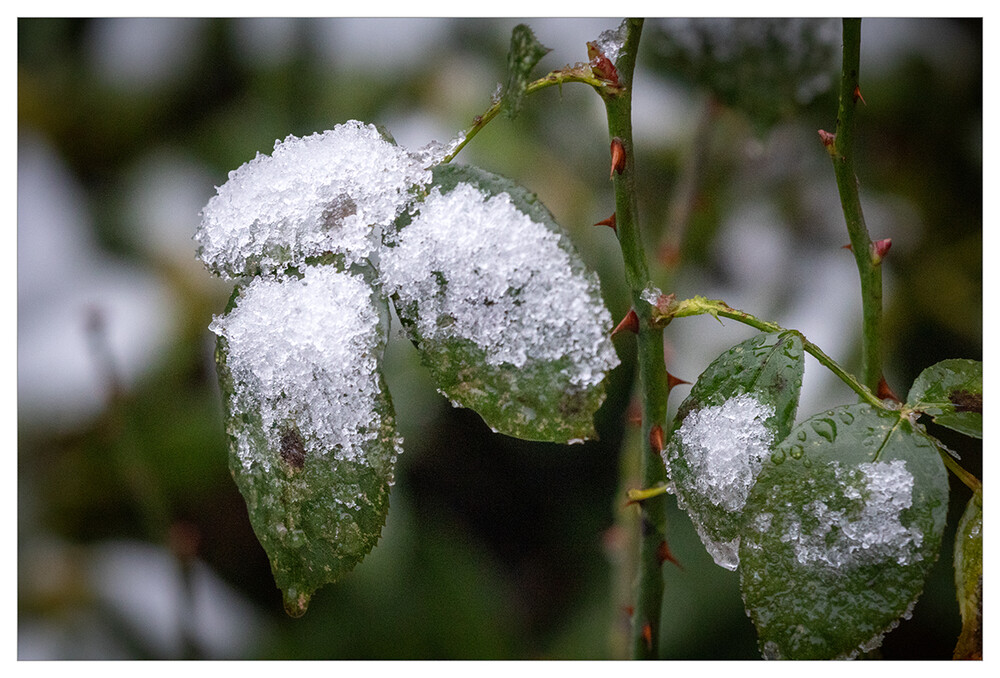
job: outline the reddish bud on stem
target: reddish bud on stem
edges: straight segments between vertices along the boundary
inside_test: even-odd
[[[638,334],[639,328],[639,319],[634,309],[630,309],[629,313],[628,313],[611,333],[611,338],[613,338],[619,333],[623,331],[628,331],[634,334]]]
[[[610,217],[594,224],[596,226],[607,226],[611,228],[616,232],[617,231],[616,224],[616,215],[614,212]]]
[[[611,140],[611,172],[610,176],[612,179],[615,173],[621,174],[625,170],[626,156],[624,146],[620,138],[616,137]]]
[[[829,133],[823,130],[818,130],[818,133],[823,144],[829,151],[833,150],[835,143],[836,134]]]
[[[884,239],[872,242],[871,246],[872,264],[879,265],[891,247],[891,239]]]
[[[618,73],[614,65],[599,48],[596,42],[588,42],[587,45],[591,69],[595,76],[616,86],[620,85]]]
[[[650,431],[649,438],[650,447],[655,453],[660,454],[664,448],[664,435],[662,427],[658,424],[653,426]]]

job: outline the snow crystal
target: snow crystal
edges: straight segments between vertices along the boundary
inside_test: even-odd
[[[658,301],[663,295],[662,290],[650,283],[648,283],[642,291],[640,295],[640,298],[651,305],[656,306]]]
[[[627,32],[627,25],[624,20],[617,29],[603,31],[595,42],[602,53],[613,63],[617,62],[619,55],[624,44]]]
[[[804,507],[809,529],[796,519],[790,521],[780,541],[793,542],[796,558],[800,564],[818,563],[836,568],[848,564],[871,564],[891,561],[904,565],[920,560],[923,535],[916,527],[904,527],[900,521],[902,511],[911,507],[914,478],[906,469],[904,460],[893,461],[864,463],[854,470],[845,470],[836,462],[831,462],[843,497],[850,500],[847,508],[831,509],[825,501],[815,500]]]
[[[688,414],[675,434],[680,445],[670,445],[662,454],[669,470],[681,453],[690,470],[690,478],[674,477],[671,489],[678,496],[678,505],[686,507],[682,496],[687,495],[691,500],[697,496],[729,512],[742,510],[773,443],[773,433],[763,422],[774,414],[773,406],[762,404],[750,394],[744,394],[729,399],[721,405],[706,407]],[[740,538],[723,539],[702,522],[706,518],[688,509],[702,542],[717,564],[733,571],[738,566]]]
[[[693,475],[692,490],[712,503],[729,511],[738,511],[742,509],[762,467],[764,458],[770,451],[773,441],[773,434],[763,423],[774,414],[773,406],[762,404],[748,393],[728,399],[723,405],[706,407],[688,414],[677,431],[684,457]]]
[[[435,186],[411,224],[403,229],[395,246],[382,251],[380,266],[385,293],[398,295],[403,306],[415,305],[417,330],[422,339],[437,342],[465,338],[484,350],[487,364],[522,367],[530,361],[551,361],[569,358],[569,383],[582,389],[598,384],[619,361],[608,336],[611,325],[610,314],[601,302],[596,277],[574,273],[569,255],[559,245],[561,237],[516,208],[507,192],[490,197],[468,183],[461,183],[445,195]]]
[[[384,139],[375,127],[351,120],[325,132],[299,138],[292,136],[276,143],[272,156],[259,155],[233,172],[203,209],[201,226],[194,238],[200,245],[199,255],[209,269],[227,278],[275,270],[304,264],[305,258],[330,253],[344,255],[347,265],[366,259],[379,245],[378,231],[392,223],[406,205],[414,188],[430,183],[431,175],[419,158]]]
[[[303,459],[333,451],[338,460],[358,461],[364,445],[378,436],[379,423],[375,408],[379,390],[377,371],[378,354],[382,340],[379,314],[371,298],[371,288],[361,277],[339,272],[330,267],[306,267],[302,278],[253,279],[242,292],[235,307],[224,317],[214,317],[209,329],[228,340],[227,364],[233,379],[230,406],[239,459],[247,470],[256,463],[269,471],[277,449],[283,453],[292,440]],[[260,425],[244,423],[260,416]],[[266,446],[259,445],[262,430]]]

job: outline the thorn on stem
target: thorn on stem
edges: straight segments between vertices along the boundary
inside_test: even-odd
[[[626,410],[626,422],[633,425],[641,425],[642,421],[642,403],[638,398],[634,398],[630,402]]]
[[[610,178],[613,178],[615,173],[622,174],[625,168],[626,160],[626,156],[623,143],[620,138],[614,137],[611,142],[611,169]]]
[[[616,220],[616,215],[614,212],[611,216],[601,221],[594,224],[596,226],[608,226],[617,233]]]
[[[684,569],[677,559],[673,555],[666,540],[662,540],[657,549],[657,554],[661,567],[666,562],[670,562],[682,570]]]
[[[878,398],[883,400],[888,399],[898,403],[902,403],[901,399],[894,393],[888,385],[883,374],[880,378],[876,394]]]
[[[679,378],[672,375],[668,370],[667,374],[668,384],[668,390],[672,390],[676,386],[684,384],[691,384],[691,382]]]
[[[651,623],[647,622],[643,625],[642,632],[642,636],[644,640],[646,645],[647,651],[652,652],[652,628]]]
[[[619,333],[623,331],[628,331],[634,334],[638,334],[639,330],[639,319],[634,309],[630,309],[628,313],[617,326],[612,331],[610,336],[613,338]]]
[[[853,247],[851,243],[849,243],[845,245],[840,248],[845,249],[846,249],[850,251],[853,251]]]
[[[649,436],[650,449],[658,455],[664,450],[664,434],[662,428],[658,423],[651,428]]]
[[[860,100],[862,104],[867,105],[861,93],[859,85],[856,85],[853,94],[853,98],[855,103]]]

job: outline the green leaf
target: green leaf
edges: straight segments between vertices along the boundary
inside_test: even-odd
[[[445,166],[434,169],[434,187],[409,224],[403,225],[394,243],[382,252],[380,268],[385,293],[392,296],[399,317],[441,391],[453,404],[476,410],[494,430],[517,438],[565,443],[594,437],[593,415],[605,398],[604,376],[619,362],[608,337],[611,327],[610,313],[604,307],[596,274],[588,271],[567,237],[535,196],[506,179],[474,168]]]
[[[247,504],[251,524],[270,561],[276,584],[283,592],[286,611],[293,616],[302,616],[314,591],[348,573],[376,544],[386,517],[395,461],[400,448],[391,401],[379,368],[388,318],[387,307],[376,299],[367,280],[326,267],[305,267],[300,274],[276,278],[257,278],[235,291],[226,315],[213,321],[211,328],[219,335],[216,352],[219,381],[224,398],[231,472]]]
[[[740,550],[740,577],[746,609],[757,627],[762,654],[768,658],[817,659],[848,657],[876,648],[901,617],[907,618],[937,557],[946,520],[949,481],[934,442],[898,412],[879,410],[867,404],[854,404],[814,416],[798,425],[766,462],[748,500]]]
[[[962,628],[954,653],[954,659],[982,659],[982,605],[983,573],[982,492],[977,490],[970,499],[957,528],[954,551],[955,584],[962,621]]]
[[[504,111],[510,118],[514,118],[519,112],[532,70],[550,49],[544,46],[538,41],[531,28],[523,24],[519,24],[513,29],[510,46],[507,58],[507,81],[503,91],[502,98]]]
[[[907,407],[930,415],[936,423],[973,437],[982,438],[982,402],[983,388],[982,361],[950,359],[938,363],[924,370],[913,383],[907,399]]]
[[[800,335],[789,332],[760,334],[734,347],[712,362],[699,378],[678,410],[669,444],[663,454],[672,490],[677,496],[679,505],[686,508],[706,548],[720,566],[735,570],[738,564],[738,548],[743,506],[764,460],[792,427],[798,402],[803,371],[803,347]]]

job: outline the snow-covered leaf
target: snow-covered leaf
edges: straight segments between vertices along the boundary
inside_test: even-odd
[[[938,363],[924,370],[913,383],[907,399],[907,407],[930,415],[936,423],[976,438],[982,438],[982,407],[983,385],[982,362],[962,359],[950,359]]]
[[[880,646],[883,635],[908,616],[937,557],[946,518],[949,482],[935,443],[897,412],[880,410],[866,404],[854,404],[814,416],[798,425],[766,461],[746,504],[740,551],[740,578],[746,608],[756,626],[762,652],[766,658],[821,659],[853,656]]]
[[[531,28],[524,24],[519,24],[513,29],[511,38],[510,47],[507,57],[507,81],[502,94],[503,108],[507,115],[512,118],[519,113],[521,105],[532,71],[537,64],[550,50],[539,42]]]
[[[248,507],[250,521],[269,558],[277,586],[283,590],[286,610],[294,616],[302,615],[314,590],[351,570],[376,544],[386,517],[395,461],[402,445],[395,429],[392,405],[379,369],[389,312],[363,277],[336,271],[333,267],[305,267],[300,275],[275,278],[258,277],[235,291],[227,314],[216,318],[210,327],[219,336],[216,353],[221,390],[224,396],[231,471]]]
[[[970,499],[957,527],[954,550],[954,565],[956,590],[962,621],[962,629],[954,653],[955,659],[982,659],[982,643],[983,589],[983,526],[982,493],[977,490]]]
[[[734,347],[712,362],[699,378],[678,410],[671,439],[663,453],[672,492],[677,495],[679,505],[686,508],[706,548],[720,566],[735,570],[739,562],[738,551],[742,510],[765,458],[791,428],[797,407],[803,371],[803,353],[801,337],[794,333],[769,333],[758,335]]]
[[[380,266],[385,293],[393,298],[399,316],[434,377],[440,391],[456,405],[474,409],[496,431],[524,439],[564,442],[594,437],[593,415],[605,398],[605,376],[619,361],[609,338],[611,318],[602,301],[598,279],[585,266],[568,239],[536,196],[506,179],[475,168],[444,166],[434,169],[434,186],[414,217],[403,226],[394,243],[382,252]]]
[[[374,126],[351,120],[328,131],[300,138],[292,136],[276,142],[272,156],[259,155],[233,172],[202,211],[202,222],[194,239],[199,243],[199,256],[210,270],[226,278],[273,272],[305,264],[310,258],[336,254],[347,266],[367,259],[380,245],[380,230],[389,226],[431,177],[421,158],[394,144]]]

